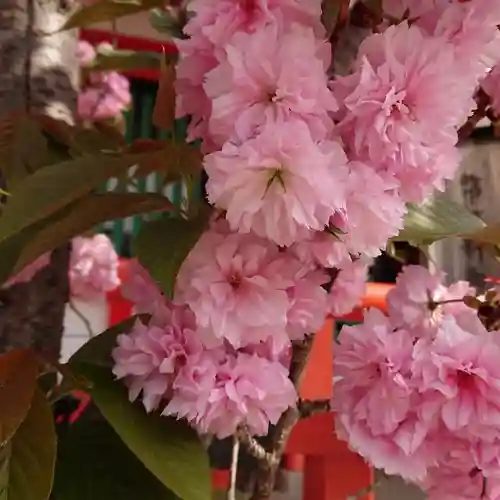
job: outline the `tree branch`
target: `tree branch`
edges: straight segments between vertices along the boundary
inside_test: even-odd
[[[274,487],[276,476],[290,432],[301,416],[297,405],[286,410],[280,418],[270,438],[270,444],[266,459],[259,460],[259,464],[255,488],[250,500],[267,500],[271,497]],[[309,335],[300,343],[294,344],[293,349],[290,377],[296,388],[299,387],[314,339],[314,335]]]
[[[260,461],[270,460],[270,455],[260,443],[252,436],[247,428],[239,428],[237,431],[237,435],[238,439],[245,447],[250,454],[255,458]]]

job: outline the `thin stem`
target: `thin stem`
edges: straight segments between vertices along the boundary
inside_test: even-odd
[[[434,308],[438,306],[455,303],[461,303],[465,300],[462,298],[458,298],[460,299],[450,299],[439,301],[432,301],[432,306],[434,306]]]
[[[236,500],[236,486],[238,463],[240,445],[240,441],[236,433],[233,437],[232,458],[231,462],[230,479],[230,483],[229,488],[227,492],[227,500]]]
[[[72,300],[69,301],[69,306],[70,308],[77,316],[83,323],[87,331],[89,339],[93,338],[95,336],[95,332],[93,330],[90,322],[86,316],[77,308]]]

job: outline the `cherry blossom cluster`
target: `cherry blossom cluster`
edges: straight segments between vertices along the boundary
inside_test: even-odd
[[[331,79],[331,49],[321,22],[321,0],[191,0],[185,39],[177,42],[181,58],[177,68],[177,117],[190,116],[189,140],[201,140],[207,178],[206,191],[216,217],[180,268],[172,304],[151,283],[146,271],[137,268],[126,287],[138,310],[152,315],[149,322],[138,321],[132,331],[122,335],[114,352],[115,375],[127,384],[132,401],[140,397],[146,409],[187,418],[198,430],[226,437],[242,425],[262,435],[297,398],[288,374],[289,346],[320,328],[327,313],[346,314],[360,301],[370,261],[402,227],[407,202],[421,201],[453,175],[458,164],[457,132],[475,106],[474,92],[500,58],[499,42],[500,7],[485,0],[385,1],[386,19],[362,44],[350,75]],[[434,337],[417,335],[407,324],[406,302],[398,310],[405,320],[396,330],[381,314],[370,312],[364,325],[347,331],[360,333],[346,357],[350,370],[367,384],[365,361],[386,347],[394,350],[395,367],[411,361],[416,338],[420,347],[429,349],[458,316],[440,322]],[[382,414],[379,402],[387,400],[391,417],[370,427],[352,406],[365,388],[343,382],[345,389],[338,391],[339,419],[350,442],[359,451],[365,435],[373,441],[390,434],[383,444],[392,450],[401,413],[399,393],[380,398],[385,389],[359,410],[361,415]],[[428,376],[424,368],[408,374],[417,363],[400,368],[411,382],[398,374],[396,383],[409,385],[407,407],[420,390],[412,387]],[[418,448],[415,431],[401,436],[403,450]],[[378,455],[363,453],[377,465],[392,469]],[[409,426],[424,425],[407,408]],[[418,475],[424,477],[434,464],[424,462]],[[404,451],[393,462],[396,468],[405,464]],[[455,326],[472,336],[469,323]],[[358,358],[355,349],[366,345],[366,353]],[[457,290],[438,288],[445,296]],[[411,298],[418,288],[407,291]]]
[[[130,400],[140,397],[147,412],[161,408],[163,414],[185,418],[201,432],[224,437],[232,434],[241,426],[247,427],[255,435],[266,435],[270,423],[274,425],[285,410],[296,403],[297,393],[289,377],[291,344],[320,329],[329,310],[332,297],[324,287],[332,278],[327,273],[300,260],[290,252],[283,251],[271,242],[254,234],[243,234],[231,232],[225,220],[213,220],[209,230],[204,233],[183,264],[177,279],[174,303],[166,300],[147,272],[137,261],[133,261],[122,287],[122,293],[135,304],[136,313],[150,314],[151,320],[138,321],[131,331],[120,336],[113,354],[115,363],[114,374],[128,386]],[[367,268],[366,264],[353,265],[340,272],[331,291],[344,297],[341,306],[350,310],[358,303],[364,291]]]
[[[87,76],[78,95],[78,114],[81,119],[87,121],[99,121],[118,117],[130,106],[131,102],[130,86],[127,78],[114,71],[108,71],[104,72],[90,72]],[[109,44],[101,44],[97,47],[97,51],[90,43],[81,40],[78,44],[77,57],[80,63],[83,68],[92,64],[98,51],[113,50]]]
[[[97,234],[92,237],[73,237],[69,268],[70,293],[72,297],[87,301],[91,301],[105,293],[116,289],[121,283],[118,272],[119,264],[119,258],[112,243],[105,234]],[[3,286],[8,287],[18,283],[23,283],[31,281],[37,272],[47,266],[50,261],[50,252],[41,256],[26,266],[17,274],[11,278]]]
[[[335,354],[335,369],[336,381],[333,404],[337,412],[336,423],[337,433],[374,466],[418,484],[427,492],[431,500],[500,500],[500,332],[488,331],[478,317],[478,312],[472,305],[478,301],[475,290],[463,281],[446,287],[442,283],[444,276],[419,266],[408,266],[399,276],[395,288],[388,293],[388,317],[377,310],[368,310],[363,324],[342,328]]]
[[[380,27],[381,32],[369,36],[362,42],[352,74],[334,80],[331,87],[341,107],[335,117],[349,157],[373,168],[379,175],[393,183],[393,193],[403,202],[421,202],[434,188],[443,189],[443,181],[453,177],[459,161],[457,148],[457,131],[475,107],[473,96],[479,83],[500,59],[500,33],[496,27],[500,22],[500,4],[486,0],[384,0],[383,5],[393,24]]]

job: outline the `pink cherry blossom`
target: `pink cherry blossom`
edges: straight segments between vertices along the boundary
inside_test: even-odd
[[[119,379],[123,379],[129,390],[129,399],[134,402],[141,394],[143,404],[147,412],[155,410],[171,393],[171,387],[177,373],[188,357],[201,352],[201,345],[197,337],[194,317],[187,307],[165,303],[165,310],[169,315],[163,315],[162,321],[154,321],[150,324],[144,324],[138,319],[129,333],[119,335],[117,339],[118,346],[113,350],[112,355],[114,362],[113,373]]]
[[[165,306],[165,298],[161,291],[152,278],[147,270],[139,263],[137,259],[132,259],[128,261],[126,273],[121,284],[121,292],[124,297],[134,303],[134,308],[137,313],[141,313],[152,314],[156,313]]]
[[[500,64],[494,67],[487,76],[481,83],[482,88],[490,98],[491,102],[491,106],[496,115],[500,115]]]
[[[276,336],[270,336],[264,341],[254,344],[247,345],[240,349],[239,352],[255,355],[273,362],[279,362],[288,369],[290,366],[292,351],[292,345],[290,339]]]
[[[335,224],[337,217],[333,216],[330,220],[330,224],[335,228],[322,231],[310,231],[306,233],[304,238],[290,247],[290,252],[294,255],[306,265],[313,269],[320,267],[332,268],[339,267],[352,259],[346,244],[342,241],[340,232],[335,233],[336,228]]]
[[[486,473],[478,466],[474,456],[474,444],[464,441],[455,440],[450,446],[447,454],[441,460],[439,464],[429,470],[425,479],[419,482],[419,486],[427,493],[429,500],[500,500],[500,476],[497,469],[493,474]],[[498,455],[498,445],[493,448]]]
[[[319,271],[311,271],[306,267],[301,267],[298,271],[295,277],[295,284],[290,288],[287,291],[290,302],[290,306],[287,315],[287,332],[291,340],[302,340],[306,335],[316,333],[323,325],[328,312],[327,291],[321,286],[329,282],[329,278],[326,273]],[[286,259],[283,264],[288,265],[288,259]]]
[[[422,340],[415,347],[413,370],[415,380],[420,392],[424,394],[425,403],[421,405],[421,410],[427,419],[437,415],[450,432],[459,432],[464,438],[477,437],[489,440],[500,438],[499,426],[500,420],[500,366],[498,362],[500,354],[500,346],[497,340],[484,329],[482,336],[463,330],[452,316],[446,316],[441,322],[434,341]]]
[[[112,243],[106,235],[102,234],[98,234],[92,237],[77,237],[72,240],[72,249],[70,263],[69,274],[71,293],[75,296],[85,299],[90,299],[100,294],[111,291],[120,285],[120,280],[118,274],[118,269],[119,259]]]
[[[476,500],[484,498],[482,495],[484,478],[480,471],[476,471],[471,454],[463,453],[454,454],[450,453],[446,460],[429,470],[424,480],[420,481],[419,486],[427,493],[429,500]]]
[[[395,176],[403,186],[414,181],[416,174],[420,168],[433,169],[428,183],[438,183],[458,166],[458,162],[452,165],[447,162],[443,166],[434,160],[457,143],[456,128],[461,125],[474,105],[472,98],[473,88],[461,83],[458,77],[454,50],[446,40],[428,35],[416,26],[403,23],[390,27],[382,33],[369,36],[361,45],[353,74],[336,79],[331,86],[338,102],[342,103],[339,128],[351,158],[357,159]]]
[[[203,85],[206,74],[217,66],[218,62],[213,53],[211,45],[197,38],[193,38],[185,40],[177,40],[176,44],[180,57],[176,69],[176,80],[175,84],[176,96],[176,117],[181,118],[185,116],[190,116],[187,140],[192,141],[198,139],[210,140],[208,133],[208,120],[211,113],[212,105],[205,92]]]
[[[110,72],[106,73],[93,73],[91,80],[91,85],[87,86],[78,93],[78,113],[81,119],[88,120],[102,120],[117,117],[131,104],[130,84],[127,78],[115,72]]]
[[[382,7],[385,13],[396,19],[402,20],[407,14],[410,19],[416,19],[425,14],[434,11],[439,6],[445,6],[451,3],[454,0],[382,0]]]
[[[320,27],[321,4],[319,0],[220,0],[195,0],[189,3],[189,10],[195,14],[185,27],[185,33],[193,38],[204,37],[218,49],[226,45],[236,33],[242,32],[255,34],[269,24],[298,22],[305,25],[312,25],[317,29],[319,35],[323,32]]]
[[[366,291],[366,283],[368,275],[369,264],[364,260],[361,259],[345,263],[338,271],[338,273],[334,280],[328,299],[330,312],[335,316],[341,316],[350,313],[356,306],[360,305],[363,297]]]
[[[189,305],[195,314],[200,334],[208,346],[220,343],[222,339],[228,340],[234,347],[261,342],[271,335],[285,335],[289,305],[287,290],[295,284],[294,279],[296,269],[303,265],[289,256],[287,267],[282,265],[282,257],[277,247],[269,242],[251,234],[246,235],[236,234],[225,235],[208,231],[199,241],[181,268],[176,291],[176,300]]]
[[[253,355],[238,353],[232,355],[208,351],[197,357],[190,357],[187,364],[183,367],[174,383],[174,395],[164,411],[165,415],[176,415],[180,418],[185,418],[203,433],[210,433],[220,438],[226,437],[234,433],[239,425],[245,424],[253,435],[266,435],[270,424],[275,424],[284,411],[295,404],[297,396],[293,385],[288,376],[288,370],[281,364]]]
[[[294,118],[303,120],[309,127],[313,138],[317,140],[324,139],[334,126],[327,112],[337,110],[336,101],[328,88],[326,72],[330,63],[330,47],[324,41],[317,39],[312,29],[294,23],[285,34],[276,25],[270,25],[251,35],[239,32],[225,48],[225,61],[207,74],[204,89],[212,104],[212,111],[209,123],[210,134],[221,144],[230,139],[244,140],[255,135],[265,124],[274,123],[286,126],[287,121]]]
[[[396,286],[387,294],[387,305],[391,321],[396,326],[405,326],[412,328],[421,325],[427,325],[431,320],[432,312],[431,307],[437,291],[441,289],[444,276],[441,272],[431,273],[429,270],[422,266],[411,265],[404,268],[397,278]]]
[[[418,24],[435,37],[444,39],[454,47],[456,60],[461,73],[462,84],[473,89],[490,68],[500,62],[500,34],[497,27],[500,23],[500,4],[488,0],[473,0],[465,2],[457,1],[448,3],[444,2],[433,11],[428,13],[419,20]]]
[[[260,135],[238,146],[230,143],[225,144],[222,150],[205,157],[204,165],[208,175],[207,191],[210,201],[219,207],[227,210],[226,217],[232,229],[245,233],[251,231],[280,245],[288,246],[301,239],[311,229],[322,231],[335,211],[344,208],[346,177],[345,156],[340,145],[330,141],[317,144],[313,140],[305,123],[293,121],[269,126]]]
[[[339,345],[335,348],[334,371],[336,377],[333,406],[337,413],[336,425],[338,436],[348,441],[350,447],[367,459],[376,467],[384,469],[388,474],[398,474],[411,480],[424,477],[428,466],[435,462],[435,454],[432,444],[426,438],[430,428],[415,414],[418,395],[413,390],[411,379],[413,336],[405,330],[394,330],[387,318],[379,311],[371,310],[366,314],[364,324],[342,328],[339,338]]]
[[[375,257],[379,255],[381,249],[385,247],[389,238],[397,235],[403,226],[403,217],[406,211],[405,204],[398,194],[397,189],[398,183],[386,175],[379,174],[364,164],[357,162],[351,162],[346,199],[345,218],[341,228],[347,235],[341,236],[350,252],[356,255],[363,254],[370,257]]]
[[[78,43],[76,56],[81,66],[86,66],[92,62],[96,55],[96,51],[94,47],[88,42],[84,40],[79,40]]]
[[[387,304],[392,323],[396,326],[405,326],[414,330],[416,334],[419,328],[422,334],[432,333],[445,314],[452,314],[459,323],[471,332],[481,333],[483,329],[475,311],[466,306],[462,299],[466,296],[475,296],[476,290],[466,282],[456,282],[447,287],[443,285],[444,274],[438,271],[432,272],[421,266],[406,266],[398,277],[396,285],[387,295]]]

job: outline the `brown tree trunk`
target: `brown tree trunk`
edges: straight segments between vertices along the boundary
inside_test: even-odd
[[[15,113],[42,113],[54,118],[72,122],[75,111],[78,79],[78,63],[76,59],[76,32],[55,33],[61,26],[73,6],[64,0],[0,0],[0,118]],[[50,264],[36,275],[30,282],[19,284],[0,290],[0,353],[15,347],[33,347],[41,354],[52,360],[57,360],[60,354],[65,306],[69,296],[68,273],[70,243],[52,252]],[[26,137],[26,147],[29,147],[29,137]]]

